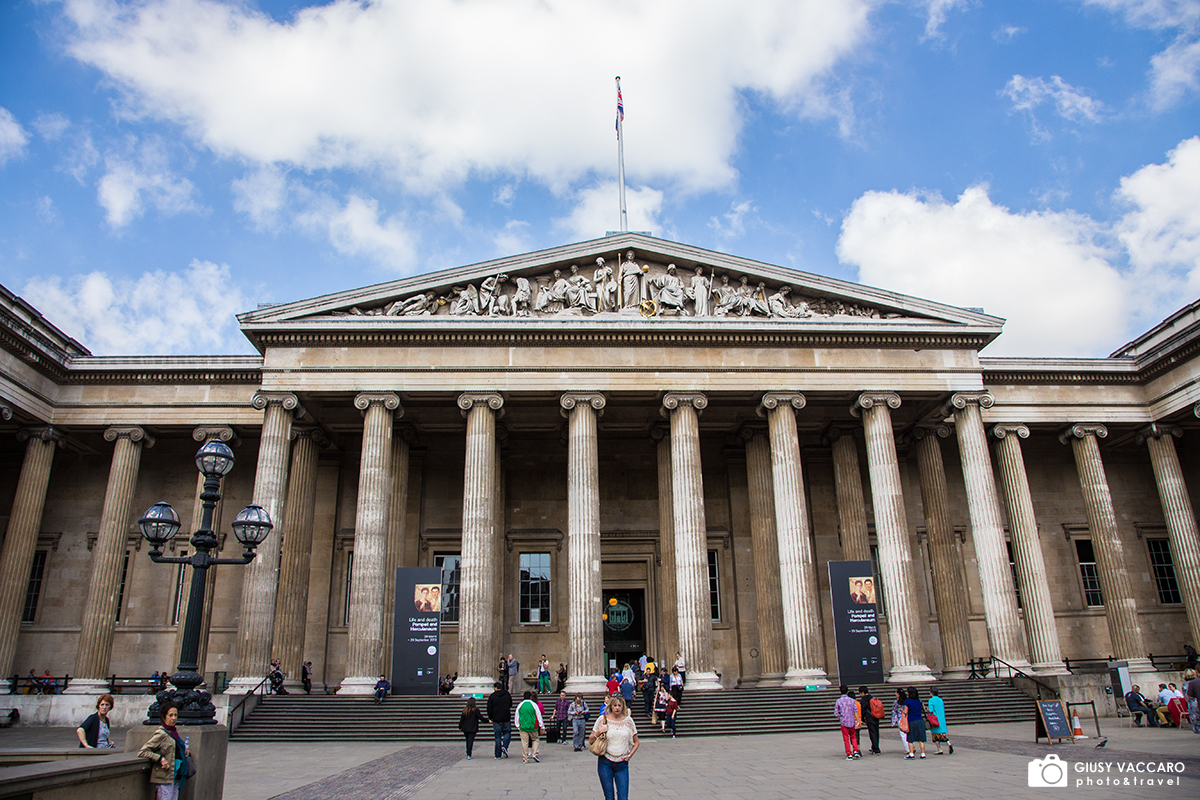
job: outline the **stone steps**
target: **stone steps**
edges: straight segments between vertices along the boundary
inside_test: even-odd
[[[378,705],[369,697],[313,696],[309,695],[267,696],[230,737],[238,741],[461,741],[463,736],[456,727],[464,700],[454,697],[397,695]],[[679,736],[755,734],[836,730],[838,726],[833,711],[837,690],[753,689],[685,693],[678,717]],[[920,685],[922,699],[927,701],[929,687],[936,686],[946,703],[949,725],[1034,721],[1035,701],[1003,680],[986,680],[943,682]],[[642,734],[651,737],[662,735],[643,713],[640,695],[634,697],[633,710]],[[880,697],[890,714],[881,724],[889,726],[894,687],[884,686]],[[600,695],[585,697],[595,716],[601,704]],[[491,738],[490,726],[485,724],[478,737],[484,741]],[[553,701],[541,700],[548,716],[553,716]]]

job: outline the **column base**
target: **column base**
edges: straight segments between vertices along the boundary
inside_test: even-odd
[[[573,675],[568,677],[564,687],[569,696],[573,696],[575,693],[592,694],[598,693],[602,694],[606,692],[607,688],[607,681],[603,676],[597,675],[589,675],[577,676]]]
[[[944,667],[940,676],[941,680],[953,681],[958,680],[969,680],[971,673],[971,668],[967,666],[951,666]]]
[[[490,677],[460,677],[455,683],[454,687],[451,691],[452,695],[460,696],[465,695],[478,695],[486,697],[494,691],[495,679]]]
[[[262,684],[263,688],[269,687],[269,683],[264,683],[262,678],[238,676],[230,680],[225,690],[225,694],[240,695],[244,695],[249,694],[254,691]]]
[[[715,672],[696,672],[688,671],[684,688],[685,693],[693,691],[710,691],[721,690],[724,688]]]
[[[1142,657],[1123,659],[1128,662],[1128,668],[1130,673],[1158,672],[1149,658]]]
[[[1062,661],[1054,662],[1034,663],[1032,668],[1034,673],[1039,676],[1063,676],[1071,674]]]
[[[906,683],[935,682],[936,678],[927,665],[921,664],[902,667],[893,668],[884,680],[888,683]]]
[[[68,686],[63,692],[63,694],[104,694],[110,691],[109,681],[102,679],[92,679],[72,678]]]
[[[339,696],[374,696],[375,686],[379,679],[378,677],[362,676],[360,677],[350,677],[344,678],[335,693]]]
[[[819,686],[826,689],[830,684],[828,677],[823,669],[815,668],[789,670],[781,684],[783,687],[796,688],[802,688],[810,686]]]
[[[775,688],[784,686],[785,673],[769,673],[759,676],[754,685],[757,688]]]

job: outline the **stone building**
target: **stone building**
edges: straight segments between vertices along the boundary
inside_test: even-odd
[[[499,654],[512,652],[530,669],[540,655],[569,664],[572,686],[593,688],[611,661],[684,653],[691,688],[817,684],[837,679],[826,561],[873,560],[881,603],[885,668],[895,681],[967,676],[971,659],[990,655],[1050,676],[1064,672],[1063,659],[1118,657],[1147,670],[1149,653],[1176,653],[1200,639],[1200,542],[1188,487],[1200,487],[1200,454],[1186,446],[1200,427],[1200,304],[1186,308],[1106,359],[981,358],[1004,321],[985,314],[634,234],[620,235],[248,312],[238,319],[259,356],[95,357],[11,292],[0,298],[0,528],[0,674],[71,673],[78,689],[93,689],[108,675],[140,675],[175,666],[186,603],[186,569],[152,563],[134,524],[145,508],[164,499],[195,525],[199,484],[191,456],[209,438],[229,443],[239,461],[224,483],[225,531],[235,509],[256,501],[278,525],[250,566],[212,569],[202,670],[253,686],[276,656],[292,678],[311,659],[316,681],[362,693],[389,664],[395,567],[442,566],[444,586],[442,673],[458,671],[462,691],[490,685]],[[182,534],[168,548],[188,552]]]

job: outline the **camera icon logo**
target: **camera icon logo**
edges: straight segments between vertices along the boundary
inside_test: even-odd
[[[1068,764],[1062,761],[1057,754],[1049,754],[1043,759],[1033,759],[1028,765],[1028,786],[1040,788],[1049,787],[1067,787],[1069,779]]]

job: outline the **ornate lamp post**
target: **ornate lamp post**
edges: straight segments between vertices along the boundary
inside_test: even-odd
[[[149,710],[147,724],[159,724],[158,709],[160,703],[173,702],[180,706],[179,725],[216,725],[211,693],[197,689],[203,681],[197,663],[206,584],[205,579],[207,568],[219,564],[247,564],[255,558],[254,549],[265,540],[273,525],[266,511],[256,505],[248,506],[238,513],[231,527],[245,551],[240,559],[222,559],[209,556],[218,544],[212,525],[216,504],[221,499],[220,480],[233,469],[235,459],[233,453],[223,442],[212,441],[201,447],[196,456],[196,465],[204,477],[201,524],[190,540],[195,553],[189,557],[167,557],[162,554],[162,547],[177,534],[180,528],[179,516],[169,504],[160,502],[149,508],[139,522],[142,534],[151,545],[150,558],[157,563],[191,564],[193,572],[178,671],[169,679],[175,688],[160,691]]]

